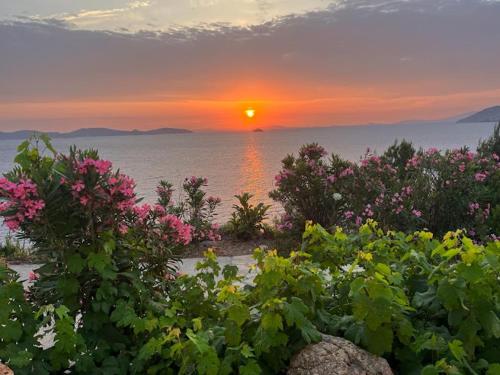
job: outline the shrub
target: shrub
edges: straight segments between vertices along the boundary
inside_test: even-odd
[[[265,229],[263,221],[267,218],[267,210],[271,207],[261,202],[255,206],[248,202],[254,196],[246,192],[241,195],[235,195],[235,198],[239,201],[239,205],[233,205],[234,211],[229,222],[230,228],[230,232],[234,234],[237,238],[244,239],[249,239],[264,231]]]
[[[500,156],[493,151],[498,140],[498,127],[496,133],[481,145],[477,154],[465,148],[440,152],[435,149],[417,151],[407,142],[396,143],[380,156],[367,152],[358,163],[350,163],[333,154],[327,161],[325,150],[316,144],[303,146],[297,158],[290,154],[283,161],[282,171],[276,176],[276,189],[270,193],[271,197],[283,205],[285,212],[279,227],[297,233],[308,219],[327,228],[337,225],[349,228],[357,227],[366,219],[376,219],[384,228],[411,231],[427,228],[439,236],[455,228],[465,228],[471,237],[477,240],[485,240],[488,236],[498,234],[499,224],[497,215],[492,215],[493,211],[497,212],[500,204]]]
[[[82,151],[71,148],[69,155],[56,154],[47,138],[24,142],[19,148],[16,167],[0,181],[1,215],[12,230],[17,230],[17,236],[32,242],[34,254],[44,254],[45,264],[38,269],[26,300],[19,292],[23,290],[22,285],[10,279],[3,285],[2,303],[12,292],[16,293],[13,305],[23,306],[21,310],[12,309],[13,316],[2,314],[0,325],[4,326],[6,321],[24,321],[29,309],[37,331],[42,327],[55,334],[55,345],[38,357],[34,341],[28,339],[26,350],[33,355],[33,360],[18,362],[12,354],[3,354],[1,358],[13,366],[16,373],[45,373],[34,369],[42,367],[51,373],[59,373],[71,367],[78,373],[110,373],[105,368],[115,368],[115,373],[126,373],[146,339],[138,325],[134,330],[117,323],[119,314],[134,314],[143,318],[159,314],[167,303],[165,295],[169,280],[175,271],[177,262],[174,254],[191,240],[191,227],[173,215],[169,215],[162,206],[138,205],[133,180],[119,172],[113,172],[111,163],[99,158],[95,150]],[[13,353],[9,348],[22,336],[18,328],[12,335],[14,341],[0,340],[1,353]]]
[[[161,181],[157,189],[159,197],[158,203],[164,207],[166,211],[178,217],[188,223],[192,226],[192,237],[193,241],[200,242],[206,240],[220,240],[219,225],[213,222],[216,215],[216,210],[221,202],[220,198],[210,196],[206,198],[206,192],[201,189],[209,183],[206,178],[192,176],[191,178],[186,178],[183,184],[183,189],[184,195],[176,203],[171,199],[174,192],[173,185],[166,181]]]
[[[447,233],[442,241],[434,239],[432,233],[423,231],[408,235],[400,232],[383,232],[374,221],[368,221],[355,235],[347,235],[339,228],[331,234],[318,225],[308,225],[304,234],[303,250],[311,254],[313,260],[331,271],[330,293],[334,296],[330,301],[329,310],[334,316],[330,327],[334,334],[341,335],[377,354],[386,356],[397,373],[412,374],[437,374],[482,373],[495,374],[499,367],[500,339],[500,286],[498,282],[500,258],[500,241],[490,242],[483,246],[474,244],[461,230]]]

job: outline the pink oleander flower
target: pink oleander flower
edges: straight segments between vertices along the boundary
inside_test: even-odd
[[[433,155],[440,152],[439,151],[437,148],[429,148],[426,152],[427,155]]]
[[[12,202],[0,202],[0,213],[4,212],[8,210],[12,207]]]
[[[168,214],[167,215],[160,217],[160,223],[167,225],[173,232],[173,237],[176,242],[186,245],[190,243],[192,239],[192,228],[189,224],[185,224],[181,219],[174,215]]]
[[[89,203],[90,199],[89,196],[85,195],[84,195],[80,197],[80,203],[84,206],[85,206]]]
[[[39,274],[32,271],[31,270],[28,276],[28,280],[31,282],[33,282],[39,279]]]
[[[354,171],[352,167],[349,167],[345,169],[340,173],[339,177],[340,176],[341,177],[350,176],[348,175],[353,175],[354,173]]]
[[[352,211],[347,211],[344,213],[344,217],[349,220],[350,219],[354,216],[354,212]]]
[[[367,204],[364,211],[364,216],[369,217],[373,217],[374,215],[374,213],[371,208],[372,207],[371,204]]]
[[[408,196],[412,194],[413,190],[411,186],[405,186],[404,188],[403,186],[402,193],[403,195]]]
[[[336,180],[336,176],[332,175],[330,175],[326,178],[327,182],[328,183],[329,183],[333,184]]]
[[[10,231],[16,231],[18,230],[20,226],[20,222],[18,220],[14,219],[8,219],[4,221],[4,223]]]
[[[479,172],[474,175],[475,180],[479,182],[483,182],[488,176],[486,172],[482,173],[484,172]]]
[[[409,160],[408,161],[406,166],[407,168],[411,167],[415,168],[416,166],[417,168],[421,161],[420,156],[416,155]]]
[[[479,203],[475,202],[472,202],[468,204],[469,209],[469,213],[470,215],[474,215],[477,210],[479,210],[480,206]]]
[[[133,207],[132,211],[136,214],[139,220],[139,221],[143,222],[150,214],[152,209],[150,205],[148,204],[142,204],[144,205],[137,206],[137,205]],[[164,215],[164,210],[162,212]]]
[[[355,224],[358,226],[360,226],[362,223],[362,218],[359,216],[357,216],[355,220]]]
[[[118,231],[123,235],[127,233],[129,231],[129,227],[125,224],[123,223],[119,223],[118,227]]]
[[[413,208],[412,213],[415,217],[420,218],[422,216],[422,212],[418,210],[414,209]]]
[[[80,192],[85,189],[85,185],[82,180],[78,180],[71,186],[72,190],[76,192]]]
[[[459,166],[459,171],[462,173],[465,171],[466,167],[464,163],[461,163]]]

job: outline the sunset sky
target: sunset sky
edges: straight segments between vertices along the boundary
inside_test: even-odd
[[[390,122],[418,119],[441,119],[500,104],[500,0],[141,0],[17,0],[0,2],[0,131],[25,129],[48,130],[69,130],[84,127],[138,128],[179,127],[197,130],[244,130],[250,127],[343,125]],[[244,115],[249,106],[256,111],[251,120]]]

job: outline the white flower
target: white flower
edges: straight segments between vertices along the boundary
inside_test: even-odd
[[[338,201],[342,199],[342,195],[339,193],[334,193],[333,195],[333,199],[336,201]]]

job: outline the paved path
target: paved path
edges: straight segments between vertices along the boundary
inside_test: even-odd
[[[248,281],[249,274],[249,270],[254,261],[250,255],[244,255],[242,256],[218,257],[218,261],[222,268],[226,265],[234,265],[238,267],[241,276],[245,276]],[[28,280],[29,273],[40,266],[39,264],[24,263],[22,264],[13,264],[8,266],[18,273],[22,281]],[[187,258],[182,260],[179,271],[191,275],[195,273],[195,265],[203,259],[201,258]]]

